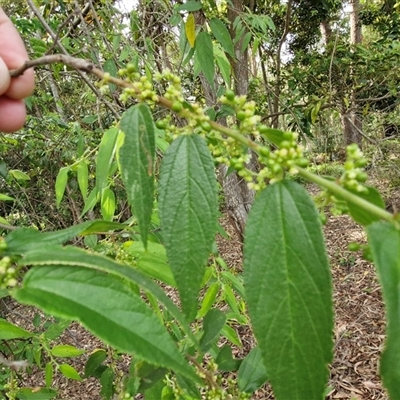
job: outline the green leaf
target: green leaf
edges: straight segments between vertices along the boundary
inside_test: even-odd
[[[214,61],[214,57],[212,40],[209,34],[203,31],[198,34],[196,39],[195,48],[195,58],[200,66],[201,70],[212,88],[214,88],[215,66]]]
[[[105,188],[102,193],[101,202],[101,213],[104,220],[108,221],[112,221],[115,212],[116,206],[115,194],[114,193],[111,189],[107,188]]]
[[[187,2],[183,4],[182,4],[175,8],[176,13],[177,12],[182,11],[186,11],[190,12],[195,11],[202,9],[202,5],[201,3],[196,1],[191,0]]]
[[[154,182],[155,144],[155,125],[149,107],[145,104],[141,103],[133,106],[124,113],[121,120],[120,126],[125,135],[123,144],[119,152],[119,159],[122,177],[126,190],[129,203],[132,205],[134,213],[138,221],[142,240],[146,248],[147,240],[151,217],[153,204]]]
[[[68,266],[51,265],[32,268],[25,276],[22,287],[14,292],[14,297],[22,303],[35,305],[53,315],[78,320],[99,338],[123,352],[136,355],[139,359],[143,359],[153,364],[166,367],[186,375],[192,379],[196,376],[180,353],[165,328],[154,313],[142,300],[139,295],[135,294],[128,283],[115,275],[88,268],[79,268],[79,259],[75,263],[66,261]],[[81,254],[81,262],[85,260],[85,252],[79,252],[74,255]],[[102,258],[96,257],[92,260],[94,264]]]
[[[109,59],[105,61],[103,65],[104,71],[108,73],[112,76],[114,76],[114,77],[118,75],[118,69],[113,59]],[[115,91],[116,87],[116,85],[111,83],[109,83],[109,86],[111,93]]]
[[[221,332],[223,336],[227,338],[230,342],[239,347],[241,347],[243,346],[241,342],[241,340],[238,334],[235,329],[228,325],[228,323],[226,323],[222,329]]]
[[[104,232],[119,230],[124,230],[129,229],[129,225],[123,224],[117,222],[98,220],[94,220],[89,223],[79,234],[83,236],[93,234],[93,233]]]
[[[0,176],[4,178],[5,180],[7,177],[8,172],[7,170],[7,166],[5,162],[3,161],[5,160],[0,159]]]
[[[90,193],[88,197],[87,197],[85,201],[85,205],[81,213],[81,217],[94,208],[98,201],[98,195],[99,193],[97,187],[95,187]]]
[[[189,43],[192,48],[195,46],[196,34],[196,28],[194,14],[190,13],[187,18],[185,25],[185,31],[187,39]]]
[[[261,353],[258,346],[257,346],[250,351],[250,352],[244,359],[241,364],[238,373],[238,384],[240,391],[247,393],[251,393],[255,391],[260,387],[266,382],[268,378],[263,361]]]
[[[244,257],[244,280],[249,311],[254,333],[263,356],[268,376],[277,399],[321,399],[328,375],[327,365],[332,359],[332,344],[333,314],[330,272],[318,213],[312,200],[304,188],[291,181],[282,181],[267,187],[256,198],[249,215],[245,234]]]
[[[235,59],[234,48],[233,43],[229,32],[225,24],[220,20],[216,18],[211,18],[209,22],[210,27],[213,34],[217,40],[222,46],[225,52]]]
[[[57,207],[59,207],[63,197],[67,183],[68,179],[68,175],[70,168],[68,167],[65,167],[61,168],[56,178],[55,188],[56,198],[56,203]]]
[[[195,317],[197,309],[197,298],[216,231],[218,206],[217,187],[213,161],[204,139],[196,135],[183,135],[174,141],[168,149],[162,161],[159,188],[159,210],[163,237],[169,261],[181,298],[183,311],[190,319]]]
[[[102,374],[100,378],[101,388],[101,390],[100,395],[101,393],[103,399],[110,400],[112,397],[114,393],[114,372],[111,368],[107,367]]]
[[[201,348],[204,353],[208,351],[209,349],[219,337],[220,332],[224,325],[226,320],[226,317],[224,313],[218,309],[211,309],[206,315],[203,322],[203,336],[201,337],[200,344]]]
[[[188,379],[179,375],[176,376],[179,387],[179,388],[183,389],[187,394],[189,399],[194,400],[202,400],[202,397],[196,384]]]
[[[380,218],[366,210],[350,202],[347,202],[348,207],[351,215],[355,221],[361,225],[366,226],[370,224],[379,220]],[[378,190],[372,187],[367,186],[368,192],[352,192],[358,195],[358,196],[383,209],[386,207]]]
[[[107,357],[107,353],[105,350],[101,349],[97,349],[93,351],[93,352],[89,357],[85,365],[84,376],[86,378],[92,376],[96,376],[96,373],[98,369],[106,359]]]
[[[147,251],[141,242],[134,242],[128,247],[124,246],[124,250],[136,258],[136,266],[144,273],[173,287],[176,287],[176,283],[170,267],[167,261],[165,247],[160,244],[150,242],[149,241]]]
[[[40,232],[32,228],[21,228],[12,232],[6,236],[5,241],[7,244],[7,248],[4,252],[4,255],[19,255],[41,247],[44,248],[51,244],[62,244],[70,240],[79,235],[88,235],[95,232],[103,232],[105,231],[127,229],[126,225],[114,222],[100,221],[95,220],[93,221],[88,221],[59,231],[49,232]]]
[[[57,338],[70,326],[71,322],[70,320],[62,320],[57,322],[50,325],[47,329],[44,334],[44,337],[48,340],[53,340]]]
[[[272,128],[265,129],[261,134],[264,138],[273,144],[279,147],[282,141],[284,141],[284,131]]]
[[[154,366],[142,361],[141,361],[135,365],[135,377],[140,379],[140,384],[138,390],[139,394],[153,386],[158,381],[165,377],[168,372],[165,368],[154,367]]]
[[[88,166],[85,160],[83,160],[78,163],[77,168],[77,177],[78,183],[83,199],[87,199],[88,185]]]
[[[246,50],[252,38],[252,36],[251,32],[247,32],[243,39],[242,45],[241,48],[241,53],[244,53]]]
[[[231,346],[227,345],[224,345],[220,350],[215,360],[218,366],[218,369],[223,371],[225,372],[236,371],[239,367],[241,363],[241,360],[235,359],[232,354],[232,350]]]
[[[219,290],[220,286],[219,282],[215,282],[209,287],[205,295],[204,296],[201,307],[197,315],[197,319],[199,319],[206,315],[213,305]]]
[[[37,390],[38,389],[23,388],[25,389],[21,389],[16,393],[16,397],[20,400],[46,400],[54,398],[57,396],[57,391],[53,390],[55,389],[44,388]]]
[[[4,194],[0,194],[0,201],[14,201],[15,199],[9,196]]]
[[[20,265],[71,265],[91,268],[121,277],[132,284],[137,284],[145,291],[152,293],[171,315],[174,318],[180,323],[182,330],[196,347],[199,349],[199,345],[188,324],[182,313],[178,308],[158,285],[142,273],[128,265],[118,263],[107,257],[89,252],[75,247],[69,246],[62,247],[58,246],[51,247],[47,246],[45,250],[41,249],[34,249],[25,255],[19,262]]]
[[[96,158],[96,186],[100,194],[104,188],[108,186],[108,179],[110,171],[111,166],[113,161],[116,149],[116,143],[119,132],[117,128],[113,127],[104,132],[101,142],[100,142],[98,154]]]
[[[166,399],[162,395],[163,390],[166,384],[161,380],[160,380],[156,383],[150,388],[144,391],[144,398],[145,400],[149,400],[160,399],[164,400]]]
[[[75,357],[81,355],[85,353],[85,350],[77,349],[76,347],[69,345],[57,345],[52,348],[50,352],[55,357],[63,357],[61,358]]]
[[[48,362],[45,367],[45,379],[46,387],[48,388],[52,386],[53,378],[53,367],[51,362]]]
[[[216,46],[214,46],[214,54],[216,63],[227,86],[230,87],[231,81],[231,65],[223,52]]]
[[[0,319],[0,340],[6,340],[17,339],[28,338],[33,336],[33,334],[1,318]]]
[[[9,170],[9,174],[14,177],[17,181],[26,181],[31,179],[29,176],[29,175],[22,171],[15,169],[11,170]]]
[[[394,226],[387,223],[378,222],[371,225],[367,228],[368,236],[374,261],[376,265],[385,303],[387,324],[385,345],[380,362],[380,373],[384,385],[388,391],[391,399],[400,399],[400,343],[399,339],[400,335],[400,233]]]
[[[82,381],[82,379],[79,374],[74,367],[71,366],[67,364],[60,364],[59,367],[60,372],[67,378],[79,381]]]

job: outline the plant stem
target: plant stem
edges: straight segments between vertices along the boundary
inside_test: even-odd
[[[347,190],[333,181],[328,180],[302,168],[298,167],[299,175],[311,182],[330,190],[335,195],[339,196],[348,202],[358,206],[381,219],[391,222],[395,221],[396,216]],[[94,75],[100,79],[105,79],[105,73],[94,65],[92,62],[62,54],[44,56],[34,60],[27,60],[20,68],[10,71],[10,76],[15,77],[19,76],[27,69],[36,66],[55,63],[62,63],[79,71],[84,71]],[[260,155],[261,151],[264,147],[248,138],[236,130],[228,128],[214,121],[210,121],[210,124],[213,129],[225,135],[246,146]],[[107,82],[112,83],[122,88],[134,88],[130,82],[111,76],[107,77]],[[156,103],[172,111],[172,102],[164,97],[158,95]],[[186,113],[185,117],[190,117]],[[6,229],[13,229],[8,227]]]
[[[298,168],[299,170],[299,175],[311,182],[313,182],[329,190],[334,194],[339,196],[348,202],[358,206],[367,211],[371,214],[376,216],[387,221],[392,222],[395,220],[394,215],[387,211],[375,205],[351,192],[334,182],[330,180],[324,178],[302,168]]]

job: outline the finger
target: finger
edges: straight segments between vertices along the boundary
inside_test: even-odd
[[[0,96],[0,131],[8,133],[16,131],[20,129],[24,125],[26,117],[26,111],[24,102],[20,100],[16,100],[10,99],[4,96]]]
[[[15,69],[21,66],[28,58],[28,56],[21,38],[11,21],[0,7],[0,56],[9,69]],[[17,78],[12,79],[8,89],[5,93],[8,97],[15,99],[21,99],[28,96],[33,92],[34,86],[34,73],[32,69],[28,69],[24,74]]]
[[[7,90],[9,86],[10,82],[10,78],[8,69],[6,65],[2,59],[0,57],[0,95],[4,94]]]

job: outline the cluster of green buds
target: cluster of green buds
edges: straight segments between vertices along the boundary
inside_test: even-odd
[[[344,187],[352,191],[360,193],[368,190],[364,185],[367,178],[367,174],[365,173],[363,169],[367,163],[367,160],[364,156],[362,152],[356,144],[352,144],[346,147],[346,161],[344,165],[345,170],[341,177],[339,181]]]
[[[367,178],[367,174],[364,172],[364,168],[367,163],[367,161],[362,152],[356,144],[350,144],[346,149],[346,161],[344,165],[344,171],[338,182],[345,188],[353,192],[360,193],[365,193],[369,190],[364,184]],[[330,205],[330,210],[333,215],[340,215],[348,213],[348,203],[342,199],[340,199],[328,190],[323,190],[315,199],[317,205],[321,210]],[[326,220],[326,215],[322,212],[320,213],[323,224]]]
[[[239,123],[239,131],[245,134],[252,133],[257,133],[257,125],[261,122],[261,117],[255,114],[256,109],[256,105],[254,101],[247,101],[246,95],[236,96],[232,90],[227,90],[225,95],[221,96],[219,100],[222,104],[232,106],[235,110],[236,118]]]
[[[160,73],[156,73],[153,78],[158,81],[162,81],[163,80],[169,82],[164,94],[164,97],[172,102],[172,110],[176,112],[180,112],[182,108],[182,104],[184,100],[182,92],[181,81],[180,77],[174,74],[168,69],[167,69]]]
[[[8,256],[4,256],[0,261],[0,289],[3,289],[9,287],[15,287],[17,284],[17,278],[16,280],[17,273],[16,269],[12,264],[12,259]]]
[[[258,129],[261,135],[262,136],[273,143],[277,144],[278,148],[271,151],[265,147],[261,149],[259,158],[260,162],[265,164],[268,169],[262,173],[273,183],[282,179],[283,179],[286,170],[293,175],[297,174],[299,166],[302,168],[308,166],[308,161],[304,156],[304,149],[302,145],[298,143],[298,133],[287,131],[282,132],[269,128],[262,124]],[[277,135],[279,135],[281,139],[276,139]]]
[[[135,98],[142,102],[147,101],[158,102],[158,97],[154,90],[153,85],[151,81],[148,77],[144,75],[140,75],[135,65],[130,63],[124,68],[119,70],[119,76],[123,77],[131,84],[130,87],[124,89],[120,96],[120,100],[125,103],[131,98]],[[104,78],[100,83],[108,83]]]

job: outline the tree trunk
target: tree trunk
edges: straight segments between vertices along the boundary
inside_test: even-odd
[[[329,43],[332,37],[332,29],[330,25],[329,21],[322,21],[320,24],[320,29],[322,38],[325,46]]]
[[[228,168],[225,164],[218,167],[218,179],[223,189],[225,200],[225,204],[228,215],[235,229],[242,239],[248,213],[254,198],[255,192],[249,189],[247,183],[234,172],[227,175]],[[241,52],[243,38],[237,42],[234,48],[236,59],[231,61],[232,72],[234,85],[234,90],[237,95],[246,95],[248,90],[249,76],[249,60],[247,51]],[[230,30],[232,41],[235,37],[235,32],[232,27],[234,21],[239,14],[243,9],[243,5],[241,0],[233,0],[228,9],[228,18],[231,23]],[[207,105],[213,107],[216,103],[216,94],[203,74],[200,75],[202,86]],[[219,123],[226,125],[226,119],[219,119]]]
[[[344,145],[355,143],[362,147],[362,120],[357,111],[358,106],[357,103],[357,94],[354,88],[351,94],[350,105],[348,109],[342,108],[341,117],[343,132]],[[350,0],[350,41],[351,45],[356,45],[362,43],[362,25],[359,16],[360,4],[360,0]],[[358,66],[352,66],[351,75],[354,76],[354,70]]]

